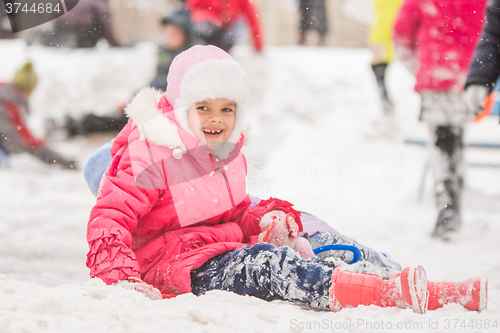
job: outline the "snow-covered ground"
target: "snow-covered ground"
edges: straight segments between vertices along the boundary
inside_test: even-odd
[[[311,311],[285,302],[268,302],[224,292],[211,292],[199,298],[189,294],[162,301],[151,301],[138,293],[103,284],[100,280],[90,280],[85,263],[87,248],[85,233],[88,216],[95,199],[87,188],[81,171],[64,171],[44,165],[28,155],[14,156],[9,169],[0,169],[0,332],[255,332],[366,331],[453,332],[500,331],[500,265],[497,257],[500,253],[500,169],[467,168],[463,213],[464,229],[453,241],[445,242],[429,238],[437,215],[433,206],[432,175],[426,177],[422,200],[418,196],[423,170],[429,154],[426,148],[404,144],[404,138],[427,138],[426,127],[418,122],[419,98],[412,90],[413,78],[397,61],[389,67],[388,84],[396,106],[397,131],[385,136],[377,135],[383,122],[374,78],[370,68],[371,52],[363,49],[282,47],[269,48],[260,56],[243,47],[233,52],[249,75],[252,92],[249,119],[248,146],[244,148],[248,163],[248,191],[264,198],[272,196],[288,200],[299,208],[323,218],[334,228],[368,246],[387,253],[404,266],[419,264],[425,267],[430,280],[459,280],[478,275],[489,277],[489,308],[481,313],[467,311],[456,304],[419,316],[408,309],[368,307],[343,310],[337,313]],[[44,135],[43,119],[48,116],[77,115],[90,110],[105,113],[146,83],[154,72],[155,50],[153,44],[142,44],[126,49],[65,50],[26,46],[22,41],[0,41],[0,81],[7,81],[26,59],[31,58],[39,75],[39,86],[32,97],[32,117],[29,123],[39,135]],[[108,135],[62,140],[56,135],[51,137],[50,144],[83,165],[95,149],[112,138]],[[469,126],[466,141],[488,141],[500,143],[500,126],[494,118]],[[470,148],[467,152],[467,162],[500,162],[500,150]]]

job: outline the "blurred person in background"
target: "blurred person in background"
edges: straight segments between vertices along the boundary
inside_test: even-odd
[[[37,157],[48,164],[58,164],[65,168],[70,169],[76,168],[75,162],[64,158],[54,151],[49,148],[43,140],[35,138],[27,126],[26,122],[26,118],[29,114],[28,99],[37,84],[38,79],[31,62],[26,62],[16,73],[11,83],[0,83],[0,154],[5,159],[11,154],[15,154],[27,152]]]
[[[463,184],[463,136],[465,124],[472,119],[472,113],[465,102],[463,87],[471,61],[483,24],[486,5],[486,0],[404,0],[394,26],[395,53],[401,60],[416,76],[415,91],[421,95],[422,101],[420,119],[429,125],[433,147],[433,163],[434,185],[438,215],[432,236],[447,239],[462,226],[460,207]]]
[[[263,47],[263,42],[262,31],[256,6],[252,0],[185,0],[186,5],[191,14],[197,36],[203,40],[208,44],[214,45],[219,47],[227,52],[232,48],[235,42],[235,25],[239,19],[245,19],[249,26],[253,42],[253,46],[256,51],[260,52]]]
[[[195,36],[189,13],[186,9],[181,9],[163,17],[160,22],[161,26],[161,40],[158,46],[158,53],[156,71],[156,75],[148,85],[159,90],[165,91],[167,86],[167,77],[170,65],[175,56],[194,45],[204,43]],[[51,132],[62,126],[70,138],[79,135],[86,135],[94,133],[115,132],[119,132],[126,124],[128,120],[123,110],[128,101],[119,104],[114,114],[106,115],[97,115],[93,113],[89,113],[80,117],[66,116],[62,125],[58,125],[54,119],[48,119],[46,124],[47,132]]]
[[[309,30],[316,30],[319,36],[318,45],[323,46],[325,45],[326,37],[328,30],[328,23],[326,10],[325,5],[325,0],[300,0],[299,3],[300,18],[299,37],[299,45],[306,45],[306,32]]]
[[[88,48],[94,47],[100,39],[106,40],[108,44],[114,47],[122,46],[116,38],[113,30],[112,21],[112,16],[109,7],[108,0],[86,0],[84,1],[79,1],[77,5],[67,13],[54,20],[52,30],[45,32],[36,33],[28,39],[28,43],[40,43],[47,46],[61,47]]]
[[[500,0],[491,0],[488,5],[486,12],[486,21],[483,33],[476,49],[469,71],[465,86],[466,90],[466,97],[468,105],[476,115],[483,110],[483,101],[495,86],[500,74]]]
[[[375,19],[370,29],[369,36],[369,44],[373,52],[372,68],[376,78],[385,116],[393,116],[393,103],[388,94],[385,82],[385,75],[388,64],[395,58],[392,42],[393,26],[400,7],[402,0],[374,0],[375,15]]]

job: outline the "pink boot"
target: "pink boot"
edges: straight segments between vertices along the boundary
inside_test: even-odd
[[[473,278],[459,282],[432,282],[428,281],[427,288],[429,293],[428,310],[434,310],[443,307],[444,304],[455,303],[463,305],[466,309],[474,311],[481,311],[487,308],[487,280],[485,276]]]
[[[383,307],[395,307],[406,308],[411,307],[415,313],[425,313],[427,308],[427,292],[426,290],[427,282],[425,270],[421,266],[405,268],[399,275],[389,280],[384,280],[380,277],[376,275],[343,271],[337,268],[333,271],[332,278],[332,285],[330,289],[330,309],[334,312],[346,307],[356,307],[360,305],[375,305]]]

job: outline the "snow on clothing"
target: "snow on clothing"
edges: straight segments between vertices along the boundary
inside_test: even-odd
[[[295,251],[288,247],[277,248],[269,244],[260,243],[253,246],[245,247],[214,258],[208,261],[201,267],[191,273],[193,293],[199,295],[211,290],[222,290],[234,292],[241,295],[248,295],[260,298],[267,301],[278,300],[285,300],[299,303],[321,310],[329,310],[329,291],[331,284],[331,278],[335,264],[316,257],[311,260],[306,260],[300,257]]]
[[[488,5],[486,12],[486,21],[481,39],[479,41],[470,68],[466,83],[466,87],[472,84],[477,84],[486,86],[492,88],[500,75],[500,0],[491,0]]]
[[[255,242],[259,233],[259,218],[272,209],[294,212],[301,231],[299,212],[294,211],[288,203],[273,199],[262,202],[249,210],[250,201],[245,191],[246,163],[240,148],[243,142],[241,122],[245,107],[247,87],[241,68],[228,54],[213,46],[196,46],[176,57],[170,70],[167,91],[164,96],[148,87],[140,92],[126,109],[131,119],[114,141],[111,152],[113,159],[105,175],[89,220],[87,238],[90,247],[87,263],[93,277],[99,277],[109,284],[130,277],[137,277],[156,287],[165,294],[177,294],[191,291],[190,272],[211,258]],[[235,127],[225,146],[211,155],[189,128],[187,107],[199,101],[221,97],[232,99],[238,106]]]
[[[87,234],[90,250],[86,259],[92,277],[99,277],[108,284],[131,278],[139,278],[158,289],[165,295],[175,295],[192,291],[199,293],[212,289],[223,289],[269,299],[273,297],[303,302],[317,308],[328,309],[330,280],[335,262],[329,263],[321,259],[305,260],[289,247],[277,248],[268,244],[256,244],[261,230],[259,224],[261,218],[270,211],[279,210],[293,215],[298,225],[298,231],[302,232],[300,213],[294,210],[289,203],[272,198],[264,201],[251,200],[245,191],[246,163],[240,149],[242,144],[241,121],[245,108],[247,84],[242,78],[239,65],[226,53],[214,46],[196,46],[176,57],[169,73],[167,93],[163,96],[154,90],[148,88],[140,92],[126,109],[131,120],[113,142],[111,153],[113,158],[102,181],[96,204],[90,214]],[[190,133],[187,108],[198,100],[222,98],[229,98],[237,104],[235,127],[224,147],[210,154],[198,139]],[[370,263],[362,262],[357,269],[375,271]],[[275,284],[276,278],[284,283]]]
[[[0,149],[9,154],[14,154],[27,152],[39,158],[47,163],[54,163],[61,164],[66,167],[71,167],[73,162],[67,161],[58,154],[46,146],[43,140],[35,138],[27,126],[26,118],[29,114],[28,100],[26,95],[13,84],[4,83],[0,83]]]
[[[380,261],[375,265],[367,261],[362,261],[349,265],[334,256],[330,256],[326,258],[314,257],[309,260],[304,259],[295,251],[288,247],[277,248],[269,244],[261,243],[252,246],[247,246],[209,260],[201,267],[192,271],[191,275],[192,283],[192,292],[199,295],[211,290],[222,290],[234,292],[238,294],[254,296],[268,301],[277,300],[285,300],[302,304],[321,310],[329,310],[331,280],[333,269],[339,267],[345,271],[378,275],[385,279],[389,279],[391,275],[390,269],[396,269],[400,272],[401,268],[398,264],[386,262],[387,266]],[[319,244],[324,240],[332,241],[331,234],[322,234],[323,240],[318,238]],[[341,238],[337,238],[338,244],[342,244]]]
[[[340,234],[323,221],[312,215],[302,212],[301,217],[303,228],[303,234],[309,237],[312,248],[333,244],[355,245],[360,249],[363,255],[360,262],[354,265],[347,265],[353,259],[349,251],[329,251],[325,252],[311,262],[304,261],[293,251],[287,247],[278,249],[266,244],[261,244],[257,247],[245,247],[210,260],[200,268],[195,270],[191,273],[192,291],[198,294],[214,289],[230,290],[239,294],[247,294],[257,296],[267,300],[276,299],[283,299],[305,303],[317,308],[328,309],[328,290],[330,283],[331,271],[338,266],[347,271],[362,272],[379,275],[385,279],[389,278],[390,269],[401,270],[400,266],[370,248],[366,247],[347,237]],[[85,167],[85,177],[89,186],[97,196],[98,186],[103,173],[111,161],[110,149],[111,143],[104,145],[96,151]],[[247,271],[242,269],[240,264],[251,265],[253,280],[263,281],[261,278],[267,281],[260,284],[242,284],[242,281],[251,281],[244,276]],[[263,201],[256,197],[249,195],[251,202],[249,209],[257,206]],[[291,270],[286,270],[290,274],[285,276],[283,268],[284,261],[278,259],[286,257],[289,262],[286,264],[291,266]],[[298,291],[302,290],[300,300],[297,294],[283,293],[284,290],[290,290],[291,285],[293,290]],[[269,263],[261,262],[263,266],[259,268],[255,267],[255,261],[263,259]],[[281,281],[289,287],[282,287],[277,288],[276,281]],[[271,288],[269,278],[274,280]],[[259,278],[255,278],[254,274],[258,274]],[[326,264],[322,259],[327,260]],[[236,267],[240,269],[232,270]]]
[[[259,52],[263,47],[263,43],[262,30],[260,24],[258,12],[256,6],[252,0],[187,0],[186,5],[191,14],[192,19],[195,26],[203,25],[204,22],[208,22],[223,30],[228,29],[241,18],[246,19],[250,29],[253,41],[254,48]]]
[[[332,250],[323,252],[318,254],[319,257],[326,259],[335,263],[335,266],[343,268],[341,270],[356,272],[362,272],[379,275],[385,279],[389,279],[392,271],[401,271],[401,266],[384,255],[370,248],[365,246],[350,238],[344,235],[337,233],[324,232],[316,234],[309,239],[312,248],[315,249],[323,246],[332,244],[347,245],[351,245],[355,246],[361,251],[362,255],[360,261],[355,265],[349,265],[353,258],[352,252],[339,250],[332,251]],[[362,265],[364,269],[359,269],[360,265]]]
[[[487,0],[404,0],[394,26],[394,40],[395,52],[401,60],[408,62],[417,59],[418,65],[416,73],[416,80],[415,91],[439,91],[462,90],[484,20],[485,4]]]

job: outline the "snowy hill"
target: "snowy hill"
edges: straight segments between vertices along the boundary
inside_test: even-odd
[[[242,47],[233,53],[248,73],[252,87],[249,115],[248,146],[244,148],[248,163],[248,192],[264,198],[272,196],[288,200],[298,208],[323,218],[334,228],[366,245],[388,254],[404,266],[419,264],[424,266],[430,280],[460,280],[481,274],[489,278],[489,308],[481,313],[467,311],[457,305],[449,305],[425,315],[418,315],[409,310],[365,307],[333,313],[312,311],[284,302],[268,302],[224,292],[211,292],[204,296],[183,295],[170,300],[152,301],[137,293],[106,285],[99,280],[90,280],[85,263],[87,248],[85,233],[88,216],[95,199],[85,185],[82,171],[63,171],[46,166],[27,155],[14,156],[9,169],[0,169],[0,283],[0,332],[217,332],[306,332],[313,331],[368,332],[375,331],[441,332],[460,331],[466,332],[497,331],[500,325],[500,267],[498,263],[500,226],[500,169],[467,168],[464,202],[464,229],[453,241],[445,242],[429,238],[437,215],[434,208],[431,174],[426,177],[422,201],[417,201],[423,170],[430,153],[424,147],[404,145],[404,138],[427,138],[426,126],[418,122],[419,98],[413,91],[413,79],[400,63],[391,64],[388,71],[389,89],[395,102],[397,130],[383,137],[376,133],[383,121],[374,78],[370,69],[371,52],[363,49],[283,47],[268,49],[259,56]],[[43,136],[43,119],[48,116],[77,115],[90,110],[105,113],[146,83],[154,71],[155,46],[149,43],[126,49],[64,50],[25,46],[22,41],[0,41],[0,81],[9,80],[16,69],[29,57],[34,61],[40,84],[32,97],[30,125]],[[62,141],[55,135],[49,143],[83,165],[96,148],[112,138],[108,134]],[[466,141],[488,141],[500,143],[500,126],[494,118],[469,126]],[[469,148],[466,157],[468,162],[500,163],[500,150]]]

